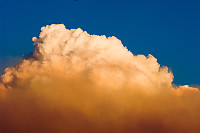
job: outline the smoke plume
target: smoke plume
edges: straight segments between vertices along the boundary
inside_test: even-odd
[[[105,133],[200,133],[200,93],[198,88],[191,87],[187,85],[181,86],[176,86],[172,84],[173,78],[172,72],[166,67],[161,67],[156,58],[149,54],[147,57],[143,55],[134,55],[115,37],[111,37],[91,35],[79,28],[68,30],[61,24],[53,25],[42,27],[39,37],[33,37],[34,50],[29,56],[25,57],[13,67],[6,68],[1,78],[0,89],[0,132],[3,133]]]

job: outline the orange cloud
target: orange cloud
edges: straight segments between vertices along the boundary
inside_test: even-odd
[[[143,55],[134,55],[115,37],[110,37],[91,35],[80,29],[67,30],[63,24],[42,27],[38,38],[33,37],[34,47],[34,52],[13,67],[7,68],[1,77],[0,90],[0,132],[5,133],[11,132],[20,133],[45,133],[43,132],[54,133],[81,133],[85,132],[98,133],[131,133],[135,132],[140,133],[175,133],[179,132],[184,133],[200,133],[200,93],[198,88],[186,86],[176,86],[172,85],[173,75],[166,66],[161,68],[156,58],[151,55],[147,57]]]

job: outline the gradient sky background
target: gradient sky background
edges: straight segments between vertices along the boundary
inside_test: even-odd
[[[36,0],[32,1],[24,0],[0,0],[0,70],[1,74],[5,67],[10,66],[17,62],[23,54],[28,54],[33,50],[32,37],[37,36],[38,37],[41,27],[47,25],[61,23],[65,24],[66,28],[71,29],[79,27],[91,34],[111,36],[115,36],[134,54],[142,54],[146,55],[151,54],[157,58],[159,63],[168,67],[173,71],[175,78],[173,83],[180,85],[189,84],[200,85],[200,4],[200,0],[55,0],[57,1],[50,0],[46,1]]]

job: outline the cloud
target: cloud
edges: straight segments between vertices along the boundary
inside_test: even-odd
[[[10,67],[14,65],[20,61],[21,59],[21,57],[15,56],[16,57],[8,56],[3,56],[5,57],[0,57],[0,74],[3,74],[3,70],[7,67]]]
[[[67,132],[71,133],[86,132],[96,133],[109,132],[127,133],[132,132],[143,133],[154,132],[170,133],[168,132],[196,133],[200,132],[200,114],[198,110],[200,109],[200,93],[198,88],[186,86],[176,86],[172,84],[173,78],[172,72],[166,67],[161,67],[156,58],[149,54],[146,58],[144,55],[134,55],[115,37],[111,37],[91,35],[79,28],[70,30],[66,29],[64,25],[60,24],[42,27],[39,37],[33,37],[34,46],[35,46],[33,53],[13,67],[6,68],[1,78],[0,91],[0,132],[28,132],[32,133],[49,132]]]

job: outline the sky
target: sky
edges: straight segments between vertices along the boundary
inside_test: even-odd
[[[72,29],[81,28],[91,34],[111,36],[115,36],[122,41],[123,45],[127,47],[134,55],[141,54],[147,55],[151,54],[158,59],[158,63],[171,69],[174,75],[174,79],[173,83],[180,85],[188,84],[191,85],[200,85],[200,63],[199,59],[200,41],[199,37],[200,33],[200,1],[196,0],[192,0],[188,1],[184,0],[117,0],[70,0],[44,1],[36,0],[32,1],[18,0],[19,1],[11,0],[0,0],[0,70],[2,74],[4,68],[12,65],[19,61],[21,56],[29,54],[33,49],[32,37],[38,37],[41,27],[52,24],[64,24],[67,29]]]

